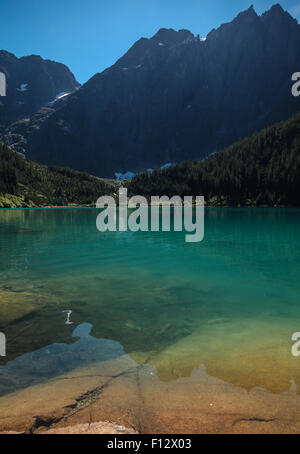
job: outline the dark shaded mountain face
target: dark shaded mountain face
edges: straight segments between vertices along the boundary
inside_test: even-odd
[[[7,97],[0,97],[0,124],[5,125],[32,114],[42,107],[53,101],[57,96],[66,93],[74,92],[80,85],[75,79],[73,75],[65,65],[48,60],[45,60],[40,57],[35,55],[19,58],[12,54],[2,50],[0,53],[0,72],[4,73],[6,77],[7,89]]]
[[[98,175],[110,177],[116,172],[137,171],[189,159],[200,159],[278,120],[286,119],[300,108],[299,99],[291,95],[291,75],[300,70],[300,25],[277,4],[262,16],[258,16],[252,7],[242,13],[234,20],[209,33],[205,41],[185,30],[178,31],[162,29],[151,39],[142,38],[114,65],[100,74],[96,75],[72,95],[56,105],[52,112],[39,113],[39,123],[34,119],[13,125],[3,139],[12,143],[21,143],[30,158],[46,164],[66,165]]]

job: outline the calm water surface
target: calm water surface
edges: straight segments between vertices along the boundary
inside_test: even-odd
[[[0,396],[93,363],[118,358],[127,353],[138,364],[152,364],[160,380],[167,383],[189,375],[200,366],[205,366],[207,374],[249,390],[257,386],[276,393],[289,390],[292,383],[300,391],[300,359],[291,355],[291,334],[300,330],[300,209],[246,209],[210,208],[205,210],[205,240],[200,243],[185,243],[183,233],[99,233],[96,228],[97,209],[0,210],[0,330],[7,336],[7,357],[0,359]],[[72,311],[68,325],[66,311]]]

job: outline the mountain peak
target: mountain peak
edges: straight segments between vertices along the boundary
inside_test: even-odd
[[[269,10],[269,12],[283,13],[285,12],[282,7],[278,2],[277,4],[273,5],[272,6]]]
[[[169,49],[184,42],[185,41],[194,39],[194,35],[190,31],[182,29],[183,30],[175,31],[174,29],[160,28],[156,34],[149,39],[147,38],[142,38],[135,43],[129,50],[129,51],[118,60],[114,66],[115,67],[121,67],[138,66],[142,64],[146,54],[150,51],[157,49]]]
[[[12,54],[4,50],[0,50],[0,71],[6,75],[7,81],[7,91],[6,95],[1,102],[0,117],[0,124],[5,125],[27,117],[35,113],[41,108],[46,106],[55,99],[61,92],[68,93],[74,92],[79,85],[71,71],[65,65],[48,60],[44,60],[40,55],[34,55],[24,56],[19,58]]]
[[[246,9],[247,12],[253,14],[253,12],[256,16],[255,8],[254,10],[254,5],[252,4],[248,9],[247,11]]]
[[[290,22],[294,22],[298,24],[297,20],[292,17],[288,12],[287,10],[286,12],[278,2],[277,4],[273,5],[269,10],[262,14],[262,19],[274,22],[282,19],[285,20],[289,20]]]
[[[259,23],[260,19],[255,10],[252,4],[248,9],[241,12],[230,22],[223,24],[217,29],[213,29],[207,36],[207,40],[218,37],[224,37],[224,33],[226,35],[230,34],[230,35],[234,36],[234,34],[240,31],[243,32],[248,30],[248,27],[254,24]]]
[[[190,31],[182,29],[178,31],[176,31],[172,29],[161,28],[151,39],[152,41],[166,45],[174,45],[179,44],[188,38],[194,38],[194,36]]]
[[[255,10],[253,5],[251,5],[247,10],[243,11],[237,15],[236,19],[247,18],[257,18],[258,16]]]
[[[13,54],[3,49],[1,49],[0,52],[0,57],[12,58],[16,60],[17,60],[17,57]]]

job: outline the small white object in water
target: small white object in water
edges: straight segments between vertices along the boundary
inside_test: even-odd
[[[61,312],[68,314],[67,315],[67,319],[65,323],[66,325],[70,325],[74,323],[70,321],[70,317],[72,313],[72,310],[65,310]]]

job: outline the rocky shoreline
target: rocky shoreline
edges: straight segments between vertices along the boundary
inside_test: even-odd
[[[155,368],[148,365],[138,365],[125,354],[118,362],[109,361],[97,364],[22,390],[0,398],[0,432],[36,434],[45,433],[112,433],[145,433],[152,434],[181,433],[185,434],[194,433],[205,434],[236,433],[300,433],[300,397],[294,389],[277,395],[259,388],[248,391],[207,375],[203,367],[194,370],[190,377],[185,377],[169,382],[161,382],[155,374]]]

